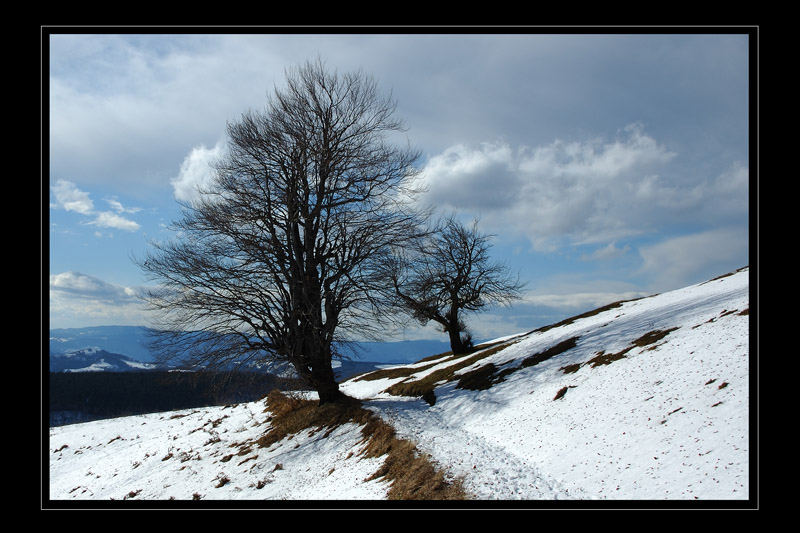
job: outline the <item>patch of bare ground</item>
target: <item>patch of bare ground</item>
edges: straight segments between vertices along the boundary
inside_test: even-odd
[[[394,428],[370,411],[364,408],[359,400],[353,399],[342,402],[319,405],[317,401],[299,399],[274,390],[266,398],[267,409],[271,414],[269,431],[256,441],[257,446],[268,447],[283,439],[304,430],[323,431],[325,437],[340,425],[351,422],[361,426],[362,439],[359,443],[362,447],[360,454],[369,458],[386,457],[381,467],[364,482],[382,478],[391,482],[387,497],[393,500],[460,500],[469,499],[460,479],[448,480],[443,472],[437,469],[431,461],[429,456],[418,451],[412,442],[398,438]]]
[[[471,354],[467,354],[453,357],[455,363],[436,370],[419,379],[402,381],[387,388],[385,392],[393,395],[402,396],[423,397],[431,406],[435,400],[434,390],[437,385],[455,380],[456,372],[492,355],[508,347],[518,341],[512,341],[493,345],[493,347]],[[418,367],[413,373],[422,371]]]
[[[458,388],[474,390],[484,390],[489,388],[493,385],[504,381],[507,376],[521,369],[534,366],[555,356],[563,353],[576,346],[579,337],[575,336],[565,340],[551,347],[523,359],[519,366],[499,369],[493,363],[489,363],[462,375],[456,387]]]
[[[567,318],[559,322],[549,325],[541,327],[528,333],[543,332],[562,326],[571,324],[577,320],[593,316],[605,311],[619,307],[624,303],[638,300],[643,298],[635,298],[633,299],[616,301],[584,313]]]
[[[460,360],[484,349],[495,347],[493,353],[512,344],[517,341],[499,341],[492,343],[485,343],[474,346],[469,352],[462,354],[454,355],[452,351],[445,352],[426,357],[419,360],[414,364],[425,363],[431,363],[426,365],[413,367],[403,366],[373,371],[350,378],[353,381],[371,381],[381,379],[387,379],[406,378],[429,369],[444,362]],[[485,356],[490,354],[483,352],[481,355]]]
[[[620,351],[615,353],[607,353],[603,350],[596,353],[595,357],[581,364],[572,364],[561,368],[562,372],[566,374],[577,372],[581,366],[589,365],[593,368],[611,363],[626,357],[628,352],[637,347],[641,347],[650,346],[650,350],[655,349],[656,343],[678,328],[678,326],[664,330],[653,330],[632,341],[631,344]]]
[[[559,399],[563,398],[567,391],[571,388],[575,388],[577,386],[564,386],[558,391],[553,399],[553,401],[559,400]]]

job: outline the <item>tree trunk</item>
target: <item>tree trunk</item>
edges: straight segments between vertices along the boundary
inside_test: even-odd
[[[455,354],[463,354],[467,352],[467,347],[461,338],[461,332],[457,325],[455,326],[449,326],[448,331],[452,353]]]
[[[344,401],[349,398],[339,390],[339,386],[335,379],[330,360],[326,362],[317,362],[313,367],[311,371],[311,382],[319,396],[319,401],[320,405],[328,403],[335,403]]]
[[[339,386],[335,378],[331,363],[331,355],[330,346],[326,343],[318,343],[315,337],[308,335],[304,339],[303,345],[304,363],[295,367],[301,375],[318,394],[320,404],[343,402],[352,399],[339,390]]]

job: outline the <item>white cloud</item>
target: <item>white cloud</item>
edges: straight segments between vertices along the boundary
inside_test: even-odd
[[[722,216],[746,216],[747,168],[739,166],[717,178],[678,175],[669,165],[678,155],[644,132],[642,125],[632,124],[620,131],[617,139],[608,141],[598,138],[570,142],[559,140],[536,147],[521,146],[515,149],[505,143],[484,144],[470,148],[463,145],[454,146],[429,160],[421,174],[428,191],[423,200],[433,205],[450,209],[479,212],[491,231],[514,231],[527,237],[537,250],[553,250],[564,244],[607,244],[611,247],[597,253],[617,254],[626,250],[612,248],[615,240],[659,229],[679,217],[685,222],[713,221]]]
[[[730,269],[731,264],[738,268],[747,265],[749,249],[747,229],[739,228],[721,228],[673,238],[650,246],[640,247],[639,252],[643,260],[639,273],[653,277],[653,287],[657,290],[666,290],[688,285],[724,273],[717,269]]]
[[[50,275],[50,286],[51,296],[54,291],[71,295],[78,298],[87,298],[112,303],[123,303],[133,301],[136,297],[136,291],[131,288],[108,283],[98,278],[78,272],[69,271],[58,274]]]
[[[118,200],[114,199],[107,199],[106,202],[110,205],[112,209],[118,213],[136,213],[142,210],[140,208],[135,207],[133,208],[128,208],[123,206]]]
[[[94,209],[94,205],[87,192],[79,190],[75,184],[67,180],[59,179],[51,189],[55,197],[58,206],[68,211],[74,211],[86,215],[90,215]]]
[[[101,227],[105,227],[129,231],[135,231],[139,229],[139,224],[111,212],[101,212],[96,214],[96,219],[89,223]]]
[[[50,275],[49,306],[51,327],[74,327],[92,325],[127,324],[136,325],[145,325],[148,319],[144,305],[138,296],[139,288],[121,286],[106,282],[96,277],[73,271],[69,271],[58,274]]]
[[[210,164],[221,156],[225,145],[220,141],[212,148],[201,146],[193,148],[185,158],[181,165],[178,176],[171,181],[174,197],[180,201],[190,202],[198,197],[198,189],[209,185],[213,177],[213,171]]]
[[[56,204],[51,204],[51,208],[59,208],[69,211],[73,211],[85,216],[95,217],[87,224],[129,231],[138,231],[140,224],[109,211],[95,211],[93,202],[88,193],[79,189],[74,183],[60,178],[51,189],[56,200]],[[135,213],[141,209],[135,208],[124,208],[120,202],[112,199],[106,201],[118,212],[126,212]]]
[[[586,292],[539,294],[530,294],[525,297],[524,302],[528,304],[547,307],[562,310],[591,310],[616,301],[633,299],[648,295],[649,294],[641,291],[626,291],[624,292]]]
[[[464,145],[452,146],[439,155],[432,157],[425,166],[421,179],[429,191],[429,200],[435,203],[464,208],[502,208],[512,202],[514,193],[521,185],[516,169],[516,157],[510,146],[502,143],[484,143],[473,150]]]
[[[581,256],[581,259],[585,261],[598,260],[608,260],[622,256],[628,253],[631,249],[629,245],[626,245],[621,248],[616,247],[616,242],[610,242],[607,246],[600,248],[589,254],[585,254]]]

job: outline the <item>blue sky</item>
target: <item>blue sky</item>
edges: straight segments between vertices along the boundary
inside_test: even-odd
[[[428,191],[422,200],[443,213],[455,212],[466,219],[479,215],[481,230],[495,235],[493,253],[527,281],[523,300],[508,309],[492,309],[467,320],[477,339],[525,331],[610,302],[676,289],[742,267],[750,262],[749,231],[750,200],[748,35],[742,34],[360,34],[264,34],[252,35],[220,34],[174,35],[52,34],[49,52],[49,209],[43,218],[49,226],[50,326],[54,328],[106,325],[154,325],[136,296],[147,281],[130,259],[143,254],[151,240],[171,238],[167,225],[178,217],[177,199],[187,199],[193,185],[208,178],[208,162],[223,149],[226,121],[236,121],[246,110],[262,108],[273,88],[283,84],[285,69],[319,56],[331,67],[340,71],[363,69],[397,100],[397,116],[405,120],[408,140],[424,154],[418,164]],[[443,338],[434,328],[411,325],[392,339]]]

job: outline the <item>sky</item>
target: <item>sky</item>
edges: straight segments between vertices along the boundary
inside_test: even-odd
[[[42,220],[49,234],[49,327],[60,328],[117,325],[155,325],[138,296],[148,282],[131,258],[144,256],[151,242],[175,237],[167,226],[179,217],[179,201],[190,199],[195,185],[209,180],[209,163],[224,150],[226,123],[237,121],[245,111],[263,109],[270,95],[284,84],[286,70],[318,57],[339,73],[362,70],[397,101],[396,116],[405,122],[407,140],[423,154],[417,164],[427,191],[421,200],[443,215],[454,213],[466,221],[478,216],[480,231],[494,235],[491,252],[526,283],[521,299],[509,308],[493,308],[466,318],[475,339],[486,339],[526,331],[608,303],[678,289],[750,264],[751,177],[749,168],[750,120],[749,34],[743,33],[577,33],[423,32],[408,33],[140,33],[51,33],[43,64],[50,66],[44,109],[50,122]],[[437,328],[411,323],[386,340],[445,339]]]

